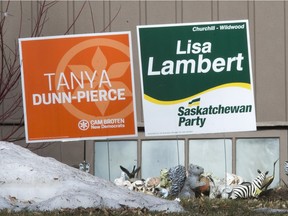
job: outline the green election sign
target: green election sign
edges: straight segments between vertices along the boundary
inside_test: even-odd
[[[141,79],[145,130],[146,136],[157,135],[172,135],[225,132],[244,131],[256,130],[255,108],[252,78],[248,21],[244,20],[234,21],[161,25],[137,26]]]

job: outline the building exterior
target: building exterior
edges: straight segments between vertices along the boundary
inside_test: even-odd
[[[53,157],[62,162],[72,166],[77,166],[85,160],[90,163],[90,172],[97,176],[112,180],[120,175],[120,164],[131,171],[134,166],[141,167],[140,174],[142,178],[157,176],[162,168],[168,168],[181,164],[186,166],[191,163],[202,166],[208,172],[220,178],[224,177],[224,172],[235,173],[251,181],[257,174],[257,169],[268,170],[271,176],[273,172],[273,164],[277,159],[274,186],[282,182],[288,182],[283,167],[287,159],[288,103],[287,49],[288,5],[286,1],[262,1],[258,0],[236,1],[188,1],[184,0],[154,1],[150,0],[106,1],[60,1],[48,9],[47,18],[41,36],[63,35],[67,29],[69,34],[79,34],[101,32],[131,31],[133,52],[137,116],[138,137],[132,138],[126,138],[106,140],[66,142],[33,144],[26,144],[24,140],[14,141],[19,137],[23,136],[23,128],[9,140],[30,148],[39,155]],[[231,133],[192,135],[172,137],[145,137],[145,131],[141,97],[141,91],[136,29],[136,25],[166,24],[249,19],[250,36],[257,125],[257,131]],[[40,1],[0,1],[1,21],[5,17],[6,24],[2,30],[10,46],[14,45],[18,38],[19,29],[22,29],[21,37],[30,37],[35,23],[35,14],[41,10]],[[23,111],[21,110],[12,117],[0,123],[0,139],[4,138],[9,131],[19,123],[16,117],[20,117]],[[3,112],[9,106],[9,102],[4,102],[0,105]],[[22,24],[19,24],[20,14],[22,14]],[[14,91],[21,92],[21,86]]]

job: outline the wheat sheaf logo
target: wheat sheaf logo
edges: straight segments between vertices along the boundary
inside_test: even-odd
[[[200,104],[200,100],[202,99],[198,98],[196,98],[194,99],[189,102],[188,103],[188,107],[195,106],[199,106]]]

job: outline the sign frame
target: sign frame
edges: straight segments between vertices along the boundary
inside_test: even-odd
[[[137,36],[143,109],[146,136],[171,136],[198,134],[235,132],[256,130],[256,120],[251,57],[248,20],[232,20],[228,21],[220,21],[154,25],[137,25]],[[239,103],[235,98],[234,94],[240,94]],[[233,44],[233,37],[237,37],[237,41]],[[240,40],[240,45],[236,43]]]
[[[21,69],[22,87],[26,142],[30,143],[43,142],[93,140],[106,140],[111,138],[132,137],[137,136],[137,121],[135,95],[131,32],[126,30],[121,32],[96,33],[25,38],[19,38],[20,63]],[[41,119],[46,122],[41,124]]]

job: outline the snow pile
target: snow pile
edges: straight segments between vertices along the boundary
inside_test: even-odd
[[[136,208],[146,208],[152,211],[158,211],[179,212],[184,210],[178,202],[161,199],[156,197],[131,191],[127,189],[118,187],[111,182],[94,176],[64,164],[54,159],[50,158],[41,157],[26,149],[12,143],[4,142],[0,142],[0,165],[1,169],[0,176],[0,209],[6,209],[19,210],[26,209],[31,210],[50,211],[63,208],[76,208],[81,207],[86,208],[90,207],[99,208],[119,208],[123,207]]]

